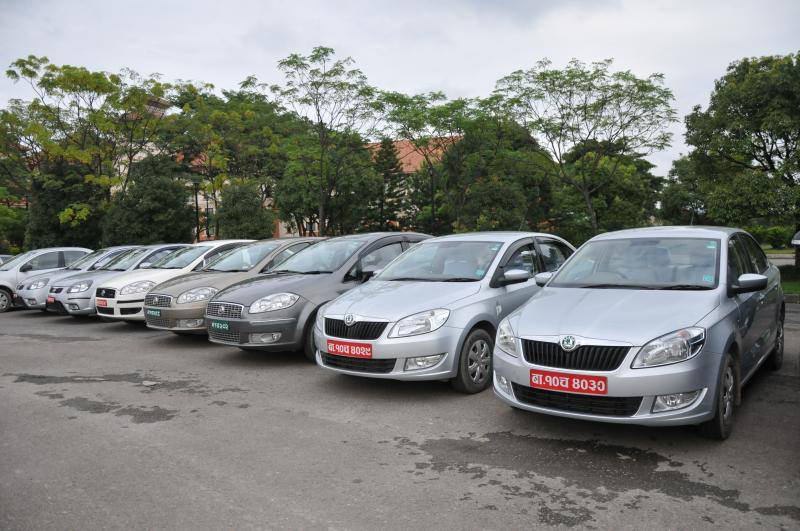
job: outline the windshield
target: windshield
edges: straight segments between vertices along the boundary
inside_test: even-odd
[[[171,253],[149,266],[154,269],[181,269],[186,267],[209,251],[213,247],[207,246],[189,246],[175,251]]]
[[[66,268],[68,270],[81,270],[85,267],[91,266],[95,261],[103,255],[108,252],[108,249],[100,249],[88,254],[76,261]]]
[[[13,268],[32,257],[35,253],[34,251],[30,251],[16,257],[5,263],[0,266],[0,271],[7,271]]]
[[[385,281],[414,280],[421,281],[478,281],[484,278],[498,252],[502,247],[502,242],[459,241],[437,241],[417,244],[388,265],[375,279]]]
[[[719,240],[694,238],[631,238],[593,241],[586,244],[558,271],[548,286],[553,287],[617,288],[630,289],[671,289],[702,290],[715,288],[718,282]]]
[[[279,245],[276,241],[267,243],[258,243],[236,248],[222,255],[210,263],[204,270],[210,271],[231,272],[242,272],[251,270]]]
[[[313,245],[284,261],[274,272],[319,273],[331,273],[339,268],[369,240],[362,239],[343,238],[327,240]]]
[[[137,248],[120,254],[100,269],[104,270],[121,271],[126,271],[135,265],[148,253],[153,249],[148,248]]]

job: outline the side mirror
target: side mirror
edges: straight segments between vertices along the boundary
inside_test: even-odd
[[[29,263],[27,263],[20,267],[19,271],[23,273],[33,270],[33,266]]]
[[[380,273],[381,269],[373,269],[370,268],[362,270],[361,274],[361,278],[362,282],[366,282],[379,273]]]
[[[530,274],[528,271],[521,269],[511,269],[504,272],[500,280],[501,280],[500,285],[507,285],[525,282],[530,279]]]
[[[543,272],[535,275],[535,281],[538,286],[542,287],[553,277],[553,272]]]
[[[731,292],[734,294],[740,294],[760,291],[766,288],[768,284],[768,280],[766,276],[758,274],[752,274],[748,273],[740,275],[738,278],[731,286]]]

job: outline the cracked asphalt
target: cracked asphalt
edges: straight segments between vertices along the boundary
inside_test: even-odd
[[[0,529],[223,528],[454,529],[544,527],[616,528],[800,528],[800,306],[788,306],[786,360],[781,372],[761,371],[745,389],[733,436],[725,444],[702,439],[692,427],[663,429],[596,424],[525,413],[505,407],[488,392],[471,396],[458,395],[442,382],[406,383],[362,379],[326,374],[294,354],[255,353],[214,345],[199,337],[181,337],[133,325],[18,311],[0,315]]]

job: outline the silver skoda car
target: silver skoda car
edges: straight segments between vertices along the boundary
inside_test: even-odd
[[[513,232],[485,232],[433,238],[417,244],[389,264],[375,278],[325,305],[318,313],[315,325],[315,337],[318,365],[327,370],[359,376],[405,380],[449,379],[457,390],[469,393],[482,392],[491,382],[491,353],[498,322],[522,304],[539,289],[532,278],[536,273],[554,270],[573,252],[573,247],[558,237],[537,233]]]
[[[499,325],[494,353],[494,390],[497,396],[512,407],[549,414],[588,420],[658,426],[700,425],[703,433],[718,440],[728,438],[734,422],[734,410],[741,397],[741,388],[762,364],[778,370],[783,360],[784,299],[778,269],[770,263],[751,235],[736,229],[709,227],[658,227],[606,233],[589,240],[554,274],[541,274],[535,279],[545,287]]]

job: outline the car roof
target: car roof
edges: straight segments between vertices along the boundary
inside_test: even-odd
[[[482,232],[474,232],[448,235],[437,237],[426,241],[495,241],[505,243],[509,243],[527,237],[553,237],[563,241],[563,238],[547,233],[519,231],[486,231]]]
[[[620,239],[644,237],[675,237],[698,238],[725,238],[735,233],[744,232],[740,229],[728,227],[704,226],[656,226],[621,230],[602,234],[594,237],[592,240]]]
[[[375,232],[354,234],[339,236],[329,239],[342,240],[369,241],[374,241],[385,237],[396,236],[416,236],[427,239],[431,237],[426,234],[415,232],[394,232],[388,231],[386,232]]]
[[[87,251],[91,252],[91,249],[86,248],[82,247],[50,247],[46,248],[34,249],[30,252],[37,252],[62,251],[74,250],[83,251]]]
[[[247,239],[227,239],[225,240],[207,240],[191,244],[193,246],[197,246],[216,247],[227,244],[234,243],[253,243],[257,240]]]

